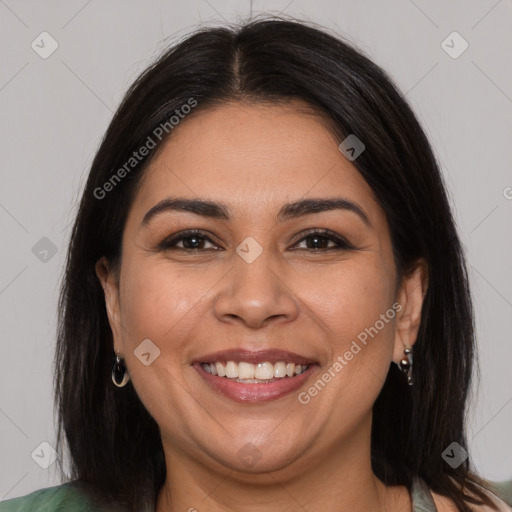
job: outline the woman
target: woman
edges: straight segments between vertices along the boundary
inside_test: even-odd
[[[428,141],[409,107],[384,72],[348,44],[311,25],[279,19],[254,21],[239,28],[203,28],[173,47],[137,79],[124,98],[94,159],[72,234],[61,297],[56,380],[60,446],[66,441],[72,461],[71,482],[0,505],[0,510],[36,510],[226,511],[265,510],[386,511],[509,510],[472,470],[466,452],[464,417],[475,346],[466,267],[440,173]]]

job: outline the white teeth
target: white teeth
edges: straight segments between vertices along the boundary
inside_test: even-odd
[[[286,364],[283,362],[276,362],[274,366],[274,377],[278,378],[285,377],[286,375]]]
[[[280,361],[273,364],[269,362],[263,362],[256,364],[246,362],[242,362],[226,361],[228,362],[203,363],[202,366],[205,372],[216,376],[229,378],[237,381],[246,383],[255,382],[259,383],[264,382],[271,381],[277,378],[293,377],[305,372],[309,367],[309,365],[301,365]]]
[[[225,368],[223,364],[219,362],[215,363],[215,364],[217,371],[217,373],[219,377],[223,377],[226,375],[225,370]]]
[[[268,362],[264,362],[262,363],[258,363],[255,368],[255,377],[256,379],[265,380],[272,379],[274,376],[274,368],[272,364]]]
[[[241,379],[254,379],[255,375],[255,369],[254,364],[244,362],[240,362],[238,365],[238,377]]]
[[[232,361],[228,361],[226,365],[226,369],[225,373],[227,378],[238,378],[238,366],[236,363]]]

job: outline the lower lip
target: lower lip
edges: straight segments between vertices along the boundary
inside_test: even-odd
[[[267,383],[240,383],[228,378],[215,376],[206,372],[199,363],[192,365],[198,372],[201,377],[216,391],[237,402],[264,402],[274,400],[284,396],[300,388],[303,384],[315,370],[318,366],[312,363],[305,372],[299,375],[292,377],[277,378],[273,382]]]

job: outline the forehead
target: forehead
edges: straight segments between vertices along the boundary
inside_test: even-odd
[[[318,197],[340,195],[366,204],[368,208],[378,208],[371,189],[352,163],[345,158],[338,148],[339,142],[327,118],[298,99],[284,104],[268,104],[226,103],[197,112],[181,121],[161,148],[145,172],[136,195],[133,208],[138,214],[168,196],[177,195],[193,198],[207,198],[229,203],[240,216],[264,214],[268,209],[276,210],[285,202],[313,196]]]

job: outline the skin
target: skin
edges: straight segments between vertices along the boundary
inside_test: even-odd
[[[287,105],[229,103],[189,116],[176,127],[145,173],[130,209],[123,236],[121,268],[116,271],[102,258],[95,267],[104,288],[108,315],[114,338],[114,349],[124,358],[134,388],[160,428],[167,466],[167,479],[159,495],[156,512],[196,510],[245,512],[313,510],[336,511],[412,511],[406,487],[386,487],[372,472],[370,458],[371,411],[392,362],[402,360],[404,347],[415,345],[427,282],[424,261],[398,284],[387,219],[368,184],[338,149],[339,142],[322,117],[306,110],[297,99]],[[319,367],[300,391],[307,390],[350,346],[352,341],[398,301],[402,308],[307,405],[299,403],[296,392],[265,404],[236,403],[211,389],[190,364],[193,358],[213,351],[234,348],[278,348],[292,351],[318,361]],[[211,219],[184,212],[163,212],[141,227],[145,212],[168,196],[209,199],[227,204],[233,214],[230,220]],[[277,223],[274,218],[279,208],[289,201],[311,198],[343,197],[357,203],[369,218],[370,228],[352,211],[335,209]],[[212,241],[203,240],[196,251],[179,249],[155,250],[161,240],[186,229],[201,229]],[[318,246],[303,233],[313,228],[328,229],[346,238],[356,249],[322,250],[337,244],[324,238]],[[160,356],[145,367],[133,353],[144,339],[149,339],[160,349]],[[264,251],[249,265],[235,249],[250,235]],[[261,458],[249,468],[237,453],[250,442]]]

